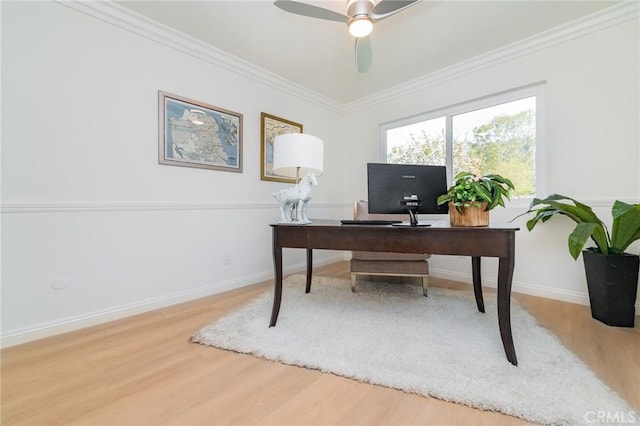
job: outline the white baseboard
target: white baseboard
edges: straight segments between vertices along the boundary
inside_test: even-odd
[[[588,293],[585,286],[585,292],[579,292],[548,288],[515,281],[512,284],[512,291],[525,294],[588,306],[590,305]],[[472,274],[434,268],[430,268],[430,276],[466,283],[472,285]],[[497,288],[497,277],[481,276],[483,287]],[[640,312],[640,302],[635,304],[636,312]]]
[[[258,273],[220,282],[194,289],[155,298],[147,299],[134,303],[115,307],[103,310],[43,323],[32,326],[7,331],[0,336],[0,348],[4,348],[80,329],[163,308],[169,306],[224,292],[269,280],[273,278],[273,271],[265,271]],[[320,266],[344,260],[343,253],[337,253],[314,260],[314,266]],[[283,273],[288,274],[306,271],[306,262],[285,267]]]
[[[10,330],[0,336],[0,348],[8,347],[116,320],[208,296],[239,288],[269,280],[273,278],[273,272],[269,270],[259,273],[221,282],[182,292],[103,310],[90,313],[39,324],[34,326]],[[521,293],[589,306],[588,294],[563,290],[551,289],[514,281],[512,287],[512,291]],[[472,278],[471,274],[448,270],[431,268],[430,275],[434,277],[472,284]],[[313,261],[315,267],[350,259],[349,252],[337,252]],[[284,268],[284,275],[306,271],[306,262],[301,262]],[[497,284],[496,277],[482,276],[483,286],[495,288]],[[636,310],[640,312],[640,304],[636,304]]]
[[[563,290],[558,291],[554,289],[545,288],[514,281],[512,284],[512,291],[557,300],[584,305],[589,305],[588,294]],[[430,276],[471,284],[473,283],[471,274],[434,268],[430,268]],[[481,276],[483,287],[497,288],[497,276]]]
[[[512,291],[530,295],[584,305],[588,306],[589,302],[588,293],[583,293],[545,288],[520,282],[514,281],[512,284]],[[446,269],[434,268],[430,266],[429,271],[430,276],[465,283],[472,285],[472,275],[468,273],[463,273]],[[483,287],[497,288],[497,277],[493,276],[481,276]],[[637,304],[635,309],[640,310],[640,304]],[[349,260],[351,256],[346,256],[344,260]]]

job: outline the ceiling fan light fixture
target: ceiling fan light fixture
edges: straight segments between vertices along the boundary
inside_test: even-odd
[[[356,16],[350,21],[348,26],[350,34],[355,37],[359,38],[368,36],[371,32],[373,28],[373,24],[368,16]]]

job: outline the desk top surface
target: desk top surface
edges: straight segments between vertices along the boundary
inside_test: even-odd
[[[420,226],[416,227],[387,225],[359,224],[352,224],[344,225],[338,220],[316,219],[311,219],[311,223],[307,224],[287,223],[274,223],[269,225],[273,227],[297,227],[304,228],[308,227],[315,228],[330,228],[353,229],[359,228],[376,229],[415,230],[422,230],[427,231],[431,229],[443,230],[444,229],[454,231],[470,231],[475,230],[479,231],[488,230],[499,230],[516,231],[520,229],[518,225],[500,223],[487,226],[477,227],[465,227],[451,226],[448,220],[421,221],[429,224],[429,226]]]

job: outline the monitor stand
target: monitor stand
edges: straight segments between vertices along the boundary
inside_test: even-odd
[[[407,223],[407,222],[392,224],[392,226],[417,227],[424,227],[431,226],[429,223],[419,222],[417,218],[417,214],[416,209],[408,208],[408,212],[410,217],[410,221]]]

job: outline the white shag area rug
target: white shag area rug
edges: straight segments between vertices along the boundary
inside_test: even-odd
[[[351,293],[349,280],[320,277],[313,278],[311,293],[304,294],[305,276],[293,274],[284,281],[281,308],[277,326],[268,328],[274,291],[268,291],[244,306],[196,332],[191,341],[292,365],[305,367],[391,388],[506,414],[541,424],[592,424],[596,412],[628,414],[634,410],[595,376],[591,370],[544,328],[513,299],[511,311],[512,328],[518,360],[517,368],[507,361],[500,339],[494,293],[485,296],[485,315],[477,310],[472,292],[430,288],[428,298],[423,297],[421,287],[392,283],[359,281],[357,293]]]

